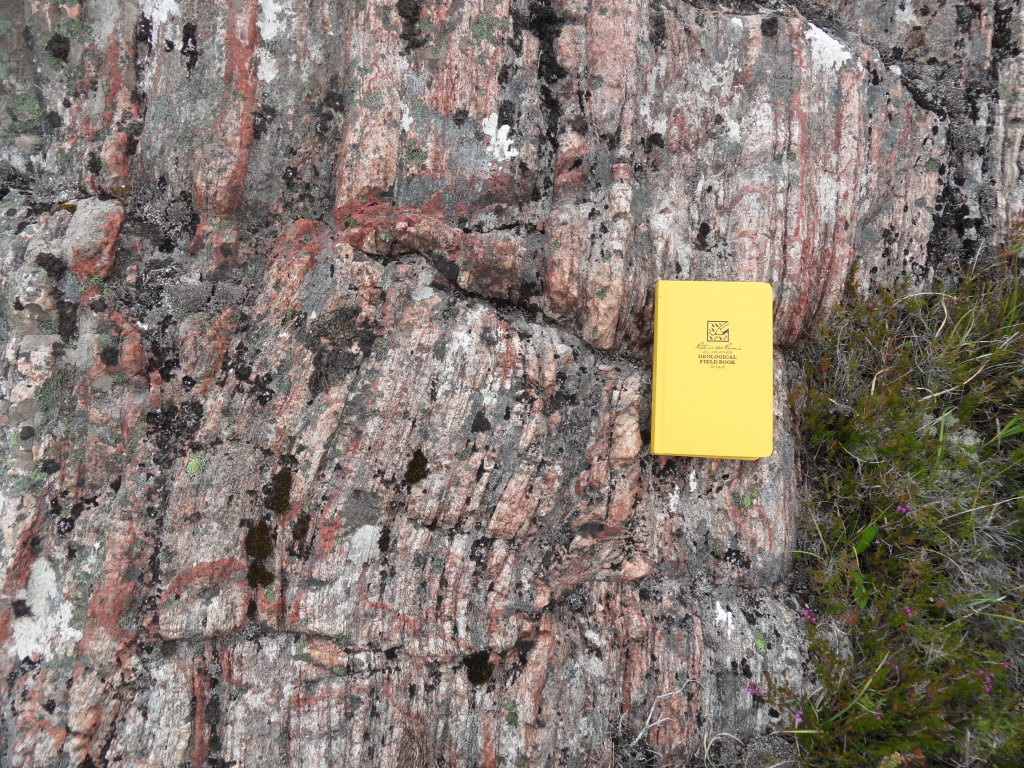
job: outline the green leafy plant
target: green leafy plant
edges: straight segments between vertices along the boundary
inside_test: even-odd
[[[817,687],[801,696],[773,690],[774,701],[793,710],[793,733],[803,746],[808,766],[949,765],[1024,765],[1023,611],[1024,533],[1024,288],[1019,271],[1024,229],[1020,226],[995,262],[983,269],[963,271],[949,292],[874,291],[867,297],[851,294],[820,334],[801,350],[806,377],[795,401],[803,415],[804,461],[814,498],[802,518],[797,564],[813,585],[805,612]]]

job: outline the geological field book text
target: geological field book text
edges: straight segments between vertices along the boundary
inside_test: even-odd
[[[661,281],[656,282],[651,449],[653,454],[739,459],[755,459],[769,456],[773,449],[773,336],[772,287],[764,282]]]

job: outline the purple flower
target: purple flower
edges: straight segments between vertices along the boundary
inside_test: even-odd
[[[752,681],[749,681],[746,687],[747,691],[753,696],[763,696],[765,693],[765,691]]]
[[[909,606],[905,605],[901,607],[903,608],[903,610],[908,618],[910,618],[913,616],[913,612],[911,608]]]
[[[814,609],[809,608],[805,608],[800,612],[805,621],[809,622],[812,624],[816,624],[818,620],[814,616]]]
[[[909,511],[908,508],[902,505],[897,505],[896,507],[896,511],[900,513],[906,513]]]
[[[802,710],[797,710],[794,714],[794,722],[796,726],[802,725],[803,720],[803,714]]]

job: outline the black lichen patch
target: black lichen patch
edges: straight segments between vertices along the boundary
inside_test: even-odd
[[[411,486],[427,477],[429,473],[426,456],[420,448],[414,450],[412,458],[409,463],[404,477],[406,485]]]
[[[327,89],[318,102],[315,113],[315,130],[317,134],[326,134],[334,123],[336,117],[343,115],[346,105],[345,93],[340,87],[338,75],[334,74],[331,78]]]
[[[278,513],[287,513],[290,509],[290,495],[293,483],[292,470],[287,466],[281,468],[263,488],[264,496],[264,507]]]
[[[558,144],[557,133],[562,110],[557,96],[551,88],[568,75],[567,71],[559,62],[557,56],[557,40],[566,21],[548,2],[534,1],[530,3],[525,26],[537,39],[539,44],[538,77],[541,84],[540,88],[541,106],[546,125],[545,133],[552,150],[557,149]]]
[[[476,433],[490,431],[492,427],[483,410],[479,410],[475,416],[471,426],[471,432]]]
[[[248,583],[252,587],[266,587],[272,585],[274,581],[274,574],[265,567],[262,562],[254,560],[250,562],[247,574]]]
[[[442,254],[433,253],[427,256],[432,265],[448,280],[457,286],[460,269],[458,263],[448,258]]]
[[[182,47],[181,52],[185,59],[187,71],[189,75],[196,65],[199,55],[196,35],[197,29],[196,24],[190,22],[185,24],[183,28],[182,43]]]
[[[761,31],[764,36],[769,37],[775,37],[778,32],[779,24],[777,17],[772,16],[762,19],[761,24]]]
[[[140,43],[151,44],[152,40],[152,20],[145,15],[141,15],[135,29],[135,41]]]
[[[391,535],[389,526],[384,526],[378,540],[378,545],[380,553],[385,553],[389,551],[391,544]]]
[[[323,314],[306,328],[300,329],[297,334],[303,345],[314,353],[309,383],[310,392],[314,397],[327,391],[339,381],[348,372],[356,369],[365,357],[370,353],[376,334],[372,329],[358,323],[356,319],[360,312],[354,308],[343,308]]]
[[[19,439],[24,440],[29,440],[35,437],[36,433],[35,429],[31,425],[22,426],[19,432]]]
[[[68,341],[77,333],[77,315],[78,305],[74,302],[67,301],[63,299],[58,299],[56,308],[57,312],[57,331],[64,342]]]
[[[474,564],[475,568],[481,568],[485,567],[490,553],[493,548],[494,539],[491,537],[481,536],[472,543],[470,554],[470,559]]]
[[[67,269],[66,265],[62,259],[50,253],[39,253],[36,257],[36,264],[43,269],[50,278],[57,280],[61,278],[65,273]]]
[[[292,524],[291,528],[292,542],[289,547],[289,554],[299,557],[307,557],[309,549],[306,540],[309,533],[311,521],[308,514],[302,512]]]
[[[665,15],[663,6],[660,0],[656,0],[650,7],[649,12],[649,30],[648,37],[651,44],[656,47],[663,47],[667,36]]]
[[[45,47],[46,52],[55,59],[67,62],[70,52],[70,39],[66,36],[59,33],[55,33],[49,39]]]
[[[119,358],[119,348],[115,345],[109,345],[101,348],[99,355],[101,361],[104,365],[111,366],[117,365]]]
[[[14,600],[11,605],[15,617],[18,618],[29,616],[32,614],[31,610],[25,600]]]
[[[745,568],[751,568],[751,559],[739,549],[733,548],[729,548],[719,559],[726,562]]]
[[[699,226],[697,235],[695,239],[695,246],[697,250],[704,251],[711,250],[707,238],[711,231],[710,225],[706,222],[702,222]]]
[[[189,400],[179,406],[172,404],[146,414],[146,421],[151,435],[158,449],[155,459],[160,466],[169,466],[175,458],[183,454],[186,447],[194,437],[202,421],[204,411],[201,403],[196,400]]]
[[[261,104],[258,110],[252,113],[253,123],[253,138],[257,141],[263,137],[268,129],[271,122],[276,118],[277,114],[276,108],[269,104]]]
[[[535,0],[530,3],[527,24],[528,30],[537,37],[540,49],[540,55],[538,73],[542,80],[548,83],[553,84],[567,75],[566,69],[558,62],[556,50],[557,41],[566,20],[553,8],[551,3],[540,0]]]
[[[660,148],[664,148],[665,144],[663,134],[659,132],[651,133],[643,142],[645,152],[651,152],[653,148],[657,147]]]
[[[248,530],[244,542],[246,554],[251,558],[262,560],[268,557],[273,553],[274,545],[274,535],[266,520],[260,520]]]
[[[402,21],[402,30],[399,37],[406,43],[406,51],[421,47],[427,43],[426,38],[418,34],[418,28],[422,6],[421,0],[397,0],[396,9]]]
[[[464,663],[469,681],[474,685],[483,685],[490,681],[493,674],[493,665],[490,661],[490,655],[488,651],[481,651],[476,653],[469,655],[464,658]]]

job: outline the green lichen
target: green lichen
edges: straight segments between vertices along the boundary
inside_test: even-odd
[[[186,466],[186,474],[190,477],[194,477],[203,472],[205,468],[205,452],[199,451],[191,455]]]
[[[75,389],[80,380],[80,375],[75,369],[58,369],[36,388],[34,395],[41,417],[41,423],[44,429],[51,429],[59,423],[67,425],[76,409]]]
[[[469,28],[474,39],[478,42],[482,42],[486,40],[492,43],[497,43],[494,33],[497,23],[496,17],[488,13],[483,13],[470,21]]]
[[[941,162],[936,158],[931,158],[926,165],[926,170],[930,172],[935,172],[939,171],[941,166]]]
[[[413,142],[406,151],[405,159],[408,164],[412,165],[424,163],[427,159],[428,155],[425,151],[417,146]]]
[[[365,109],[376,112],[380,110],[384,105],[384,95],[379,91],[373,90],[366,93],[362,100],[362,104]]]
[[[765,655],[767,650],[767,641],[760,631],[755,629],[754,636],[754,643],[755,651],[760,655]]]

